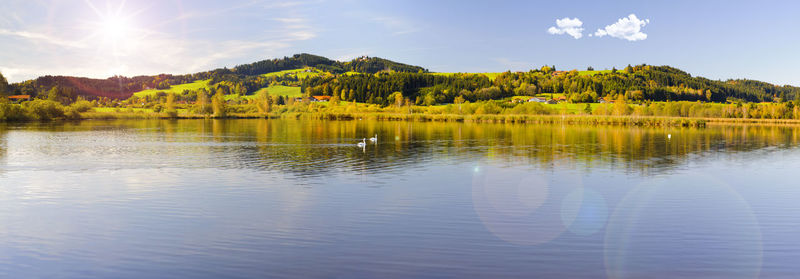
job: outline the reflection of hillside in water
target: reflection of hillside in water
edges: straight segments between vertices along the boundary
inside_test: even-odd
[[[323,176],[334,171],[381,172],[430,164],[447,164],[475,161],[494,161],[512,164],[525,164],[545,168],[570,166],[576,168],[619,168],[647,173],[655,173],[687,165],[688,161],[762,150],[783,149],[796,146],[800,138],[797,128],[770,126],[712,126],[703,129],[681,128],[496,124],[348,121],[250,120],[132,120],[128,121],[88,121],[59,124],[29,124],[12,128],[23,131],[49,131],[66,132],[63,139],[53,143],[41,138],[30,146],[48,155],[70,156],[71,149],[90,149],[97,155],[119,154],[115,158],[129,167],[146,167],[150,164],[166,167],[177,164],[181,167],[210,168],[237,168],[280,171],[302,176]],[[378,133],[379,145],[368,144],[363,150],[354,143]],[[0,160],[6,156],[6,130],[11,128],[0,128]]]
[[[5,124],[1,123],[0,124],[0,166],[6,165],[6,155],[7,149],[6,138],[7,128]],[[0,175],[4,172],[4,168],[0,167]]]

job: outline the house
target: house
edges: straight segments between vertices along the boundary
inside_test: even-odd
[[[547,101],[546,98],[535,97],[531,97],[533,98],[528,99],[528,102],[530,102],[545,103]]]
[[[567,101],[567,100],[566,96],[558,96],[560,97],[556,97],[555,100],[558,102],[563,102]]]
[[[13,103],[20,103],[24,101],[29,101],[31,100],[31,96],[29,95],[13,95],[8,97],[9,101],[10,101]]]
[[[325,102],[330,101],[331,96],[311,96],[310,98],[309,96],[309,101],[314,102]]]
[[[548,100],[544,103],[549,104],[555,104],[559,103],[554,99],[551,99],[549,100]]]
[[[601,97],[598,99],[598,103],[614,103],[614,100],[603,98],[605,97]]]

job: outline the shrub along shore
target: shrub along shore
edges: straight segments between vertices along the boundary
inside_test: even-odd
[[[588,105],[582,110],[568,110],[567,104],[547,105],[535,103],[526,103],[509,106],[495,101],[431,106],[397,105],[384,107],[359,103],[321,103],[295,102],[288,104],[276,105],[256,100],[250,103],[233,105],[220,101],[215,101],[208,104],[167,104],[157,109],[144,107],[98,107],[96,102],[78,101],[66,106],[54,101],[44,100],[33,100],[19,104],[0,102],[0,121],[10,122],[35,121],[107,119],[141,119],[266,118],[333,120],[427,121],[450,122],[499,123],[608,125],[631,126],[667,126],[704,127],[708,124],[723,124],[727,123],[800,125],[800,120],[791,118],[753,118],[749,113],[760,110],[760,116],[794,116],[794,110],[768,114],[763,112],[775,111],[773,104],[762,104],[742,106],[691,102],[679,102],[641,105],[619,104]]]

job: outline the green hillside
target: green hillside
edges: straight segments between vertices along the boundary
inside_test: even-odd
[[[185,90],[193,91],[197,90],[201,88],[205,88],[209,87],[210,78],[205,80],[200,80],[190,83],[175,85],[172,86],[168,89],[148,89],[133,93],[133,96],[142,97],[150,95],[154,95],[158,92],[181,94]]]
[[[275,72],[264,74],[261,76],[268,77],[276,77],[291,76],[296,77],[300,79],[304,79],[310,77],[331,74],[312,67],[306,67],[308,68],[298,69],[286,70]]]
[[[493,81],[497,76],[501,74],[501,72],[496,72],[476,73],[464,73],[444,72],[437,72],[435,73],[431,73],[432,75],[447,76],[451,76],[459,74],[477,74],[486,76],[491,80]]]
[[[254,96],[265,90],[268,91],[268,95],[286,96],[291,97],[301,97],[302,95],[300,87],[286,86],[278,85],[274,85],[268,87],[259,89],[256,93],[249,96]]]

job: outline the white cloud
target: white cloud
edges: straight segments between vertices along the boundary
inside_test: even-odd
[[[416,32],[420,30],[420,28],[410,21],[399,17],[385,16],[375,17],[371,18],[371,20],[378,23],[383,25],[392,32],[393,35],[402,35]]]
[[[40,33],[24,31],[15,31],[4,29],[0,29],[0,35],[15,36],[21,38],[42,42],[57,46],[75,48],[81,48],[87,46],[81,42],[62,39],[44,34]]]
[[[273,18],[272,20],[278,21],[284,23],[304,23],[305,21],[305,19],[300,17],[283,17],[281,18]]]
[[[316,37],[317,34],[308,22],[307,18],[301,17],[285,17],[283,18],[273,18],[272,20],[279,22],[283,24],[283,28],[281,32],[285,35],[286,38],[285,41],[297,41],[308,40]]]
[[[582,28],[582,21],[577,18],[571,19],[567,17],[556,20],[556,26],[551,27],[547,30],[548,33],[556,35],[567,34],[571,36],[576,39],[580,39],[583,35],[582,32],[585,28]]]
[[[649,19],[639,20],[635,14],[631,14],[627,17],[619,19],[616,23],[606,26],[602,29],[598,29],[593,35],[598,37],[602,37],[607,35],[616,38],[632,41],[645,40],[648,36],[640,30],[649,23]]]

